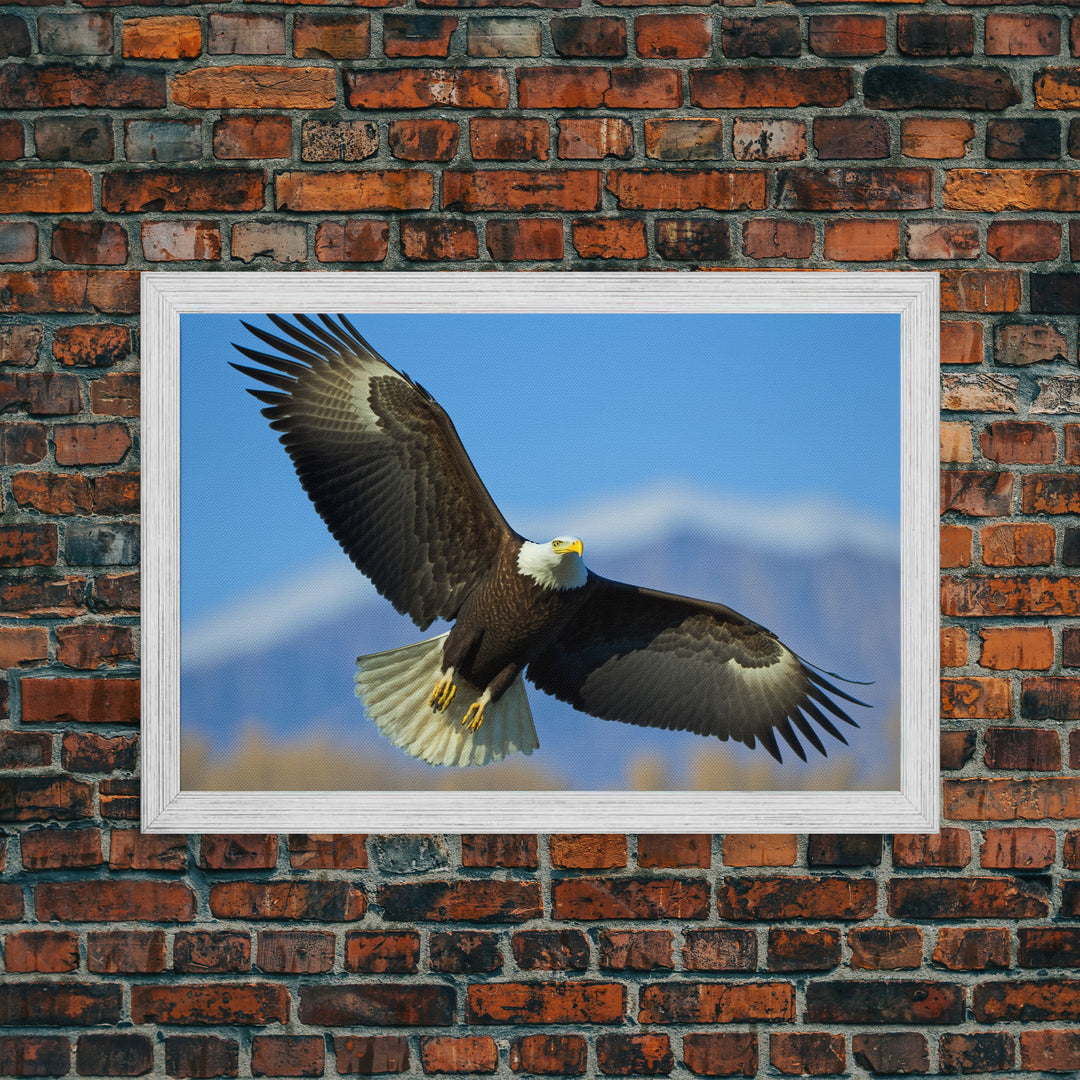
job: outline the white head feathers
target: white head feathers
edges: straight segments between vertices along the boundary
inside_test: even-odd
[[[538,544],[525,540],[517,559],[518,570],[543,588],[561,590],[579,588],[587,582],[588,571],[581,557],[583,546],[579,539],[571,537],[559,537],[545,544]]]

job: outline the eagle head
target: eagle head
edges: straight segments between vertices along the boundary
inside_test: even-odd
[[[588,572],[582,559],[583,545],[581,540],[575,537],[560,536],[545,544],[538,544],[524,540],[517,561],[518,571],[543,588],[561,590],[580,588],[586,583]]]

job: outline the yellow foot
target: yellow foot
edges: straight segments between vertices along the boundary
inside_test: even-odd
[[[429,698],[429,704],[437,711],[443,711],[448,707],[456,692],[456,686],[453,682],[453,667],[439,678]]]
[[[467,725],[470,731],[477,731],[482,724],[484,711],[484,704],[478,701],[470,705],[462,721],[462,725]]]

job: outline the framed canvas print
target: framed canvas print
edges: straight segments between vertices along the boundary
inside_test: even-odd
[[[938,828],[937,281],[935,273],[333,274],[147,273],[143,275],[143,830],[155,832],[382,831],[857,832],[928,831]]]

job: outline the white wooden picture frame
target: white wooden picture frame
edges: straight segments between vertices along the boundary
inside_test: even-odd
[[[508,273],[209,273],[155,272],[142,274],[142,830],[148,832],[397,832],[700,832],[705,833],[936,832],[940,821],[938,607],[939,319],[937,274],[928,272]],[[889,313],[900,317],[900,349],[895,361],[900,396],[901,550],[900,784],[896,790],[788,791],[423,791],[186,791],[181,789],[180,662],[180,465],[180,318],[186,313],[280,313],[293,312],[664,313]],[[277,443],[268,430],[268,450]]]

